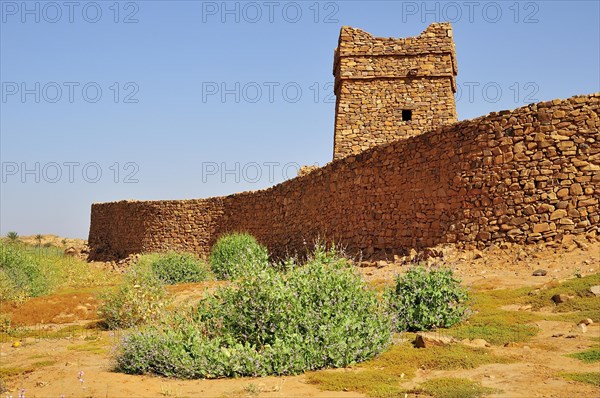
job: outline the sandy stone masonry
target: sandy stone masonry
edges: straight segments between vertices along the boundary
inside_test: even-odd
[[[344,243],[352,253],[405,253],[408,248],[425,248],[441,243],[456,242],[461,244],[483,246],[506,241],[527,243],[560,240],[569,235],[585,235],[596,237],[600,234],[600,93],[533,104],[511,111],[503,111],[441,127],[423,134],[374,147],[357,155],[347,156],[310,173],[264,190],[208,199],[173,201],[124,201],[92,205],[89,243],[93,260],[121,258],[133,253],[173,249],[191,251],[204,256],[219,236],[227,231],[249,231],[278,255],[294,252],[302,252],[318,237]]]
[[[568,239],[576,235],[600,238],[600,93],[533,104],[511,111],[496,112],[476,119],[457,122],[454,97],[457,68],[451,25],[434,23],[416,38],[376,38],[358,29],[342,27],[334,61],[335,91],[337,97],[334,148],[334,161],[322,168],[305,167],[298,177],[265,190],[205,199],[173,201],[126,201],[92,204],[89,240],[92,260],[115,260],[135,253],[171,250],[191,251],[205,257],[220,235],[234,231],[247,231],[256,236],[276,256],[305,252],[318,238],[341,243],[353,254],[402,254],[413,248],[426,248],[442,243],[483,246],[509,241],[527,243]]]
[[[423,133],[437,127],[457,121],[455,101],[457,67],[454,42],[452,36],[452,26],[448,23],[434,23],[417,37],[401,39],[389,38],[376,38],[361,30],[349,27],[342,27],[338,47],[335,52],[333,73],[335,77],[336,108],[334,150],[334,159],[359,153],[374,146]]]

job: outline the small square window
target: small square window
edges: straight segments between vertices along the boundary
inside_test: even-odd
[[[402,121],[411,121],[412,119],[412,110],[402,110]]]

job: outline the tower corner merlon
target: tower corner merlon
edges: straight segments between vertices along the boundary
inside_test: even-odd
[[[334,54],[333,73],[335,77],[334,91],[336,96],[336,114],[334,148],[334,159],[361,152],[368,148],[394,140],[413,136],[457,120],[455,101],[457,67],[452,27],[450,23],[433,23],[416,37],[398,38],[375,37],[361,29],[345,26],[341,28],[337,48]]]

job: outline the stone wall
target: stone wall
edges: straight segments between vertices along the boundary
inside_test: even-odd
[[[457,73],[457,66],[451,25],[447,23],[434,23],[417,37],[401,39],[389,38],[376,38],[361,30],[349,27],[342,27],[338,47],[335,52],[333,73],[335,77],[336,108],[334,150],[334,159],[360,153],[369,148],[399,139],[417,135],[443,125],[456,122],[457,118],[454,95],[456,88],[455,77]],[[403,111],[410,111],[410,120],[404,120]]]
[[[92,259],[115,259],[133,253],[173,249],[191,251],[205,256],[219,235],[229,231],[246,231],[252,233],[278,256],[291,252],[303,252],[319,238],[341,242],[353,253],[362,252],[368,254],[381,250],[392,253],[450,242],[482,246],[507,241],[531,243],[546,240],[560,240],[566,234],[598,234],[600,226],[599,200],[600,196],[600,93],[529,105],[512,111],[504,111],[442,127],[424,134],[375,147],[359,154],[345,157],[304,175],[265,190],[199,200],[137,202],[125,201],[92,205],[89,242]]]

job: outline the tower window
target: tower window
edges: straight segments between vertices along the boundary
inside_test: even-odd
[[[412,110],[408,110],[404,109],[406,110],[402,110],[402,121],[411,121],[412,119]]]

